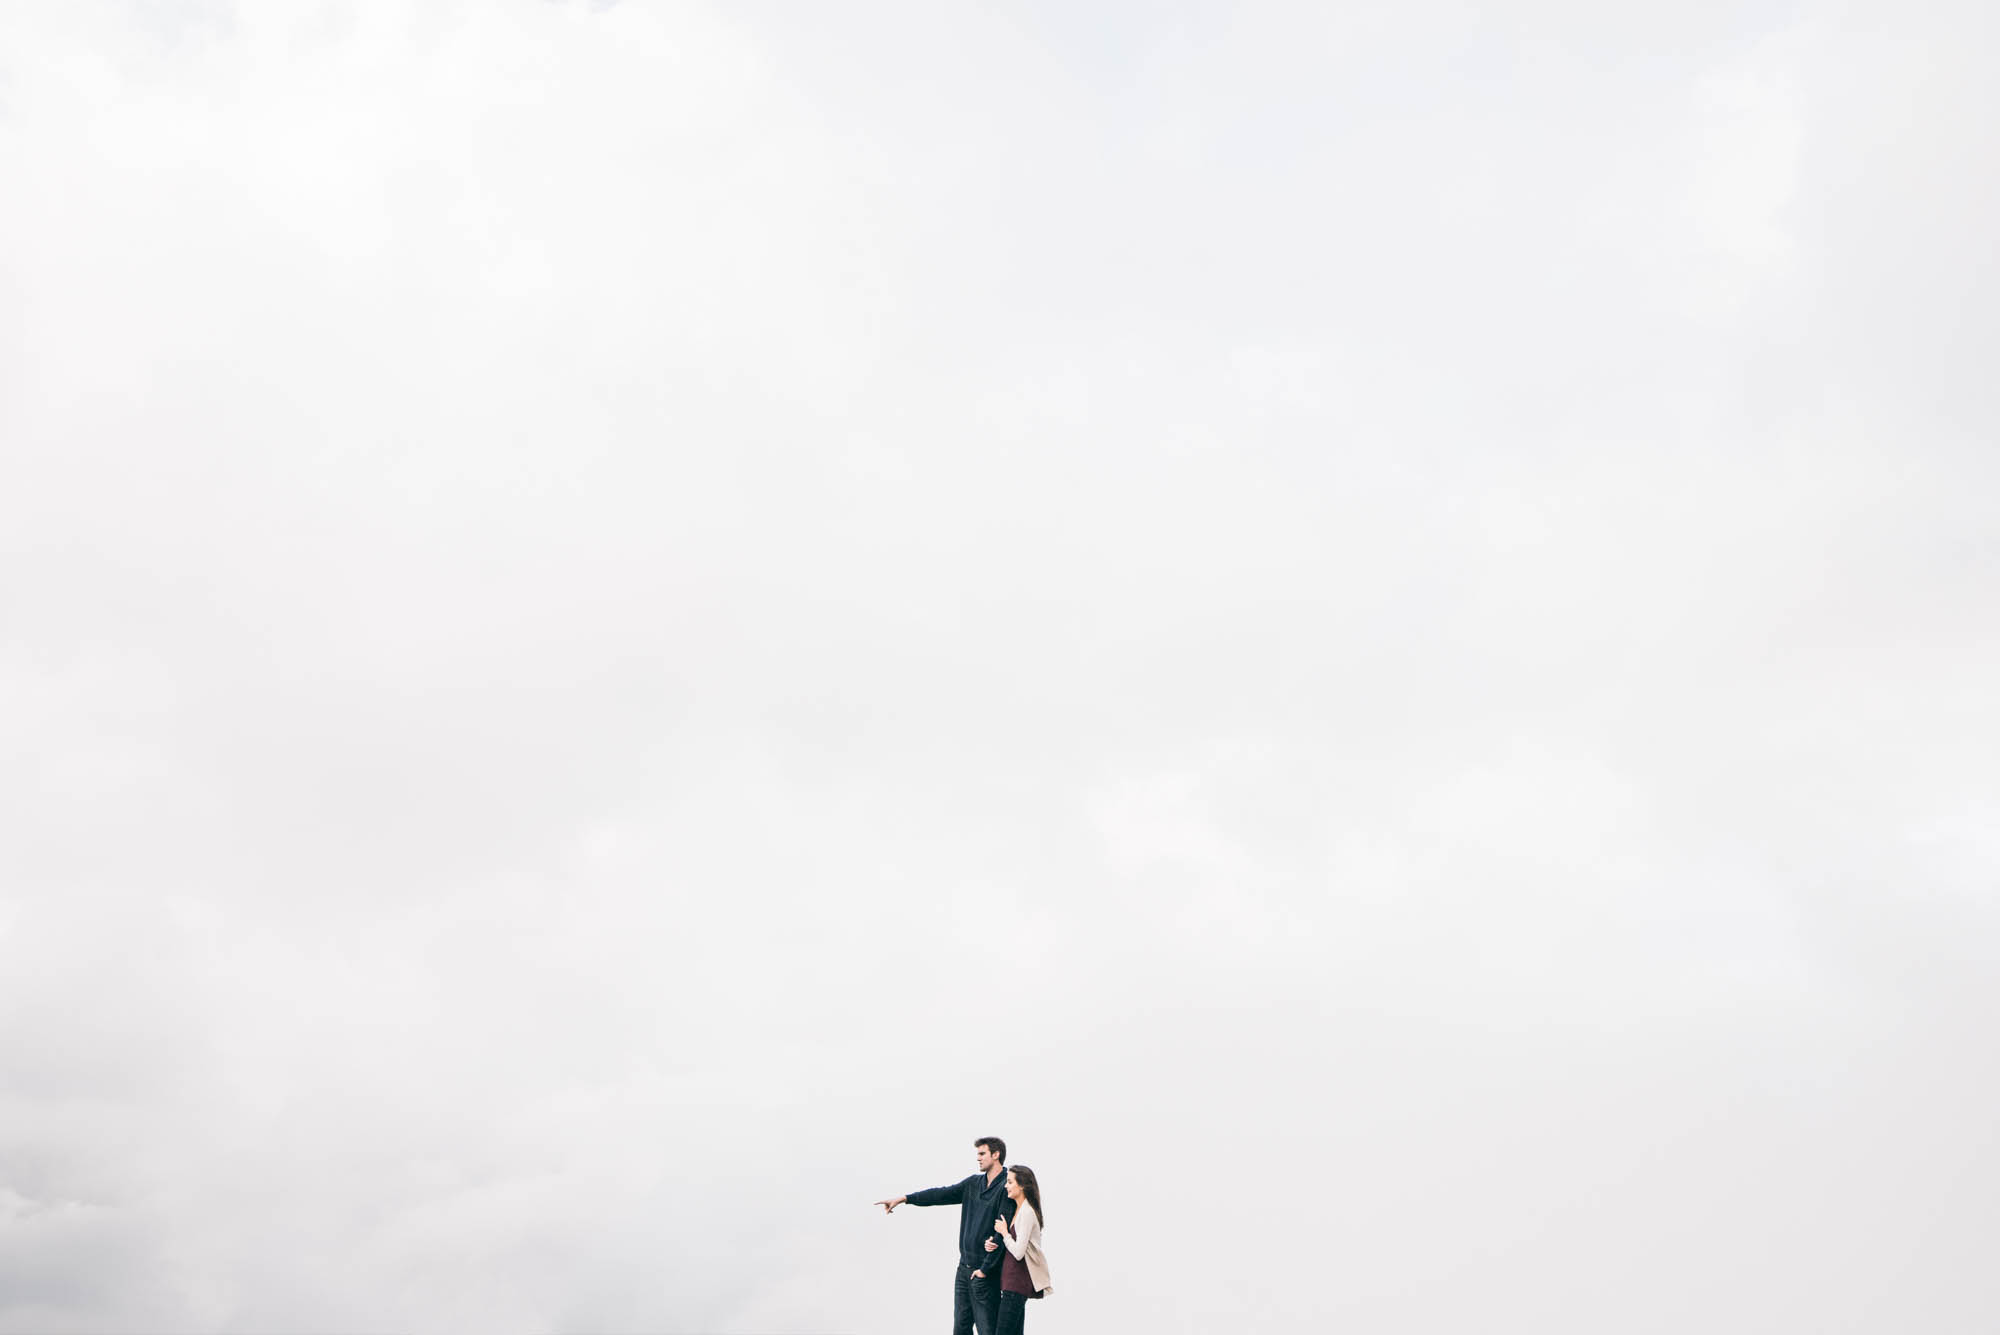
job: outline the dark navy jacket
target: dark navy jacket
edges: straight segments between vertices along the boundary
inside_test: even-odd
[[[1011,1221],[1015,1208],[1005,1189],[1006,1174],[1004,1170],[989,1184],[983,1174],[976,1173],[954,1185],[912,1192],[905,1197],[907,1203],[919,1206],[959,1204],[961,1208],[959,1249],[961,1264],[973,1269],[982,1269],[990,1278],[998,1279],[1002,1250],[986,1251],[983,1244],[989,1239],[1000,1241],[994,1226],[995,1219],[1003,1215]]]

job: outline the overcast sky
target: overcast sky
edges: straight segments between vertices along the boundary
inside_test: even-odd
[[[972,1172],[972,1138],[997,1133],[1042,1177],[1055,1296],[1030,1310],[1032,1331],[1991,1335],[2000,1310],[2000,389],[2000,10],[1986,4],[1198,3],[1193,0],[734,0],[722,2],[32,0],[0,6],[0,1333],[400,1331],[935,1335],[948,1323],[956,1214],[868,1205]]]

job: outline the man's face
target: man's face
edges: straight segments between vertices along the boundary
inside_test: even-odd
[[[976,1146],[976,1162],[981,1173],[990,1173],[997,1161],[990,1148],[984,1145]]]

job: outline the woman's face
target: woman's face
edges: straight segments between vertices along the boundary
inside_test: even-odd
[[[1018,1201],[1022,1198],[1022,1191],[1012,1171],[1007,1174],[1006,1183],[1006,1190],[1009,1197]]]

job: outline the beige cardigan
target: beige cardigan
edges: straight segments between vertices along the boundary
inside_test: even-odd
[[[1040,1243],[1042,1229],[1040,1221],[1034,1210],[1025,1200],[1017,1206],[1011,1231],[1004,1236],[1004,1244],[1015,1258],[1024,1262],[1028,1270],[1031,1283],[1038,1293],[1045,1295],[1051,1291],[1049,1270]]]

